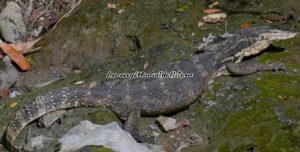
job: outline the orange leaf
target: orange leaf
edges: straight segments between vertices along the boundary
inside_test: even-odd
[[[41,38],[38,38],[38,39],[31,41],[20,43],[12,44],[8,44],[17,50],[18,51],[24,54],[29,53],[29,52],[32,48]]]
[[[205,13],[210,14],[212,14],[217,13],[221,11],[220,9],[206,9],[202,11]]]
[[[30,64],[27,60],[23,55],[23,54],[19,52],[13,47],[8,44],[4,43],[0,44],[0,46],[4,53],[8,55],[12,61],[13,60],[22,70],[28,70],[30,68]]]

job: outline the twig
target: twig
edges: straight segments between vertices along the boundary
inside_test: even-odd
[[[52,33],[53,31],[61,21],[65,18],[69,17],[72,13],[80,4],[82,0],[79,0],[77,3],[72,6],[70,10],[61,17],[56,23],[48,34]]]
[[[34,0],[30,0],[29,3],[28,7],[25,13],[25,19],[26,25],[28,23],[33,10],[33,4]]]

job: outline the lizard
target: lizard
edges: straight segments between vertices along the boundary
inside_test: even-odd
[[[257,64],[251,68],[252,64],[243,64],[243,57],[252,56],[260,53],[272,43],[276,41],[289,39],[295,37],[297,33],[290,31],[277,29],[266,27],[252,27],[252,28],[240,30],[233,33],[227,37],[209,44],[204,48],[208,49],[202,53],[195,55],[191,58],[172,63],[166,64],[159,69],[165,71],[180,71],[184,73],[193,73],[192,77],[186,78],[154,78],[152,77],[140,79],[139,81],[133,81],[126,79],[116,83],[107,82],[94,88],[72,86],[60,88],[45,93],[34,98],[34,101],[24,106],[16,112],[15,116],[7,127],[4,136],[4,145],[12,151],[21,151],[21,147],[14,144],[14,140],[25,126],[37,119],[47,114],[55,111],[80,107],[93,107],[104,106],[108,108],[121,119],[125,121],[124,128],[131,133],[133,137],[138,139],[140,137],[134,125],[139,116],[156,116],[176,113],[189,107],[202,93],[205,88],[217,77],[223,73],[240,75],[244,75],[258,71],[271,70],[283,70],[284,66],[280,63],[274,63],[262,65]],[[243,70],[246,65],[251,66],[247,70]]]

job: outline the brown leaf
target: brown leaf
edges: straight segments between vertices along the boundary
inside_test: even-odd
[[[9,97],[11,92],[10,93],[10,89],[6,88],[1,88],[0,91],[0,97],[3,98],[8,98]]]
[[[23,70],[28,70],[30,68],[30,64],[27,60],[23,55],[23,54],[18,51],[13,47],[8,44],[4,43],[2,43],[1,45],[0,43],[0,47],[3,51],[3,52],[9,56],[11,60],[12,60]]]

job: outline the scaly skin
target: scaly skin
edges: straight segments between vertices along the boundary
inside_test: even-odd
[[[271,43],[276,40],[288,39],[293,37],[297,34],[287,31],[274,30],[265,27],[261,28],[253,28],[239,31],[227,38],[206,46],[209,50],[192,58],[192,59],[166,65],[158,71],[181,71],[185,73],[193,73],[193,78],[172,79],[168,78],[164,79],[152,78],[148,78],[132,81],[125,79],[119,83],[106,83],[94,89],[82,87],[68,87],[62,88],[48,92],[35,98],[35,100],[19,110],[14,118],[7,127],[5,134],[5,145],[13,151],[19,151],[20,148],[13,144],[15,138],[26,125],[48,113],[59,110],[80,107],[88,107],[105,106],[112,110],[116,115],[122,119],[126,120],[130,114],[135,110],[139,110],[143,116],[154,116],[179,112],[193,103],[196,98],[200,96],[204,88],[217,76],[219,71],[226,69],[226,65],[240,59],[244,56],[248,56],[256,54],[266,47]]]

